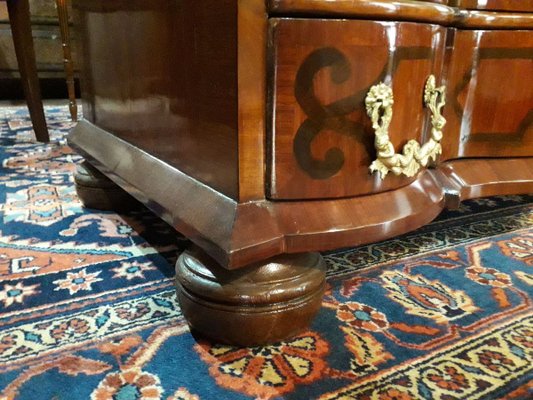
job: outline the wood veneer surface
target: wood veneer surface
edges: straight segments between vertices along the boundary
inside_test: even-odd
[[[526,0],[450,0],[449,3],[451,6],[464,8],[467,9],[480,10],[503,11],[533,12],[533,2]]]
[[[271,175],[270,198],[277,199],[319,198],[345,197],[389,190],[408,184],[415,178],[389,175],[385,180],[369,173],[368,167],[375,157],[374,132],[365,110],[364,99],[371,86],[381,82],[391,83],[394,93],[394,113],[389,132],[392,142],[400,149],[410,138],[423,142],[429,127],[428,111],[422,106],[425,82],[431,74],[439,75],[443,67],[446,29],[437,25],[349,20],[271,19],[272,40],[270,73],[274,80],[268,83],[273,86],[272,111],[273,125],[269,136],[273,138],[270,150]]]
[[[170,0],[96,2],[85,0],[75,0],[72,7],[82,14],[77,16],[78,29],[83,45],[79,51],[82,55],[84,90],[84,116],[102,128],[167,162],[230,197],[237,198],[239,189],[238,174],[237,46],[237,27],[236,0],[208,0],[200,3],[189,1],[180,3]]]
[[[344,17],[356,17],[368,19],[376,19],[416,21],[446,24],[453,20],[454,14],[453,8],[440,4],[446,2],[436,1],[435,2],[404,0],[398,1],[376,0],[337,0],[333,1],[317,0],[269,0],[269,13],[273,15],[327,17],[331,16]]]
[[[447,104],[444,115],[448,122],[444,129],[443,148],[443,159],[462,157],[507,157],[530,156],[533,152],[533,32],[520,30],[513,31],[459,30],[455,34],[453,51],[451,57],[447,80]]]

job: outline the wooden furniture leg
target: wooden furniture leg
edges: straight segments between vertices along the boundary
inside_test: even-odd
[[[36,138],[39,142],[49,142],[49,137],[41,96],[37,72],[31,28],[29,8],[28,0],[8,0],[7,5],[10,23],[14,44],[17,59],[23,87]]]
[[[251,346],[276,342],[294,335],[306,329],[320,308],[325,286],[325,262],[319,253],[306,253],[282,255],[236,270],[229,270],[221,267],[197,246],[180,254],[176,266],[176,286],[182,311],[193,331],[217,341],[242,346]]]
[[[325,287],[325,262],[319,253],[313,252],[280,255],[236,270],[229,270],[221,266],[198,247],[194,246],[180,255],[176,264],[176,287],[183,314],[193,330],[203,336],[221,342],[242,346],[251,346],[275,342],[294,335],[306,329],[320,308]],[[78,195],[85,207],[101,210],[125,211],[141,205],[137,201],[88,162],[84,162],[78,165],[74,179]]]
[[[77,107],[75,91],[74,73],[73,62],[71,52],[69,26],[69,21],[67,4],[67,0],[56,0],[62,44],[64,60],[64,67],[66,78],[69,102],[69,109],[72,121],[77,121]]]

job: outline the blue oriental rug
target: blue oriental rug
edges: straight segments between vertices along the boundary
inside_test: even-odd
[[[210,343],[191,336],[177,304],[172,279],[176,255],[188,243],[147,210],[122,215],[83,209],[74,191],[72,175],[79,158],[66,144],[65,135],[71,125],[66,108],[46,108],[52,140],[51,144],[34,144],[28,115],[24,108],[4,108],[0,110],[0,394],[0,399],[106,400],[161,399],[169,400],[240,399],[432,399],[524,399],[533,397],[533,312],[531,301],[533,290],[533,197],[525,195],[488,198],[465,202],[458,211],[447,212],[431,224],[401,237],[374,244],[327,253],[328,285],[321,312],[308,331],[284,342],[264,347],[238,348]]]

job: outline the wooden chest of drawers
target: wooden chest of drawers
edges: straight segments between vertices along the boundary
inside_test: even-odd
[[[193,328],[218,340],[250,345],[275,340],[303,329],[318,308],[324,284],[324,266],[317,251],[377,241],[411,230],[432,220],[445,207],[455,206],[464,198],[533,191],[533,6],[517,1],[440,1],[208,0],[204,2],[163,0],[75,0],[83,82],[84,119],[71,133],[69,141],[93,166],[82,167],[77,180],[80,195],[87,205],[109,207],[121,196],[98,171],[103,173],[192,240],[197,247],[181,255],[177,265],[177,287],[184,313]]]

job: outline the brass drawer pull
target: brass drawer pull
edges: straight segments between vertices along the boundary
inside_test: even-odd
[[[377,153],[377,159],[373,161],[369,168],[371,172],[378,171],[383,180],[389,171],[396,175],[404,174],[409,177],[414,176],[421,167],[427,166],[430,160],[436,161],[437,156],[443,151],[440,143],[442,136],[442,130],[446,122],[442,114],[442,108],[445,103],[445,86],[436,87],[434,75],[430,75],[427,80],[424,91],[424,104],[431,110],[431,122],[432,126],[430,139],[422,145],[413,139],[408,141],[403,148],[401,154],[396,153],[388,132],[392,116],[392,107],[394,103],[392,87],[382,82],[371,87],[365,99],[366,111],[372,121],[372,126],[375,131],[375,146]]]

